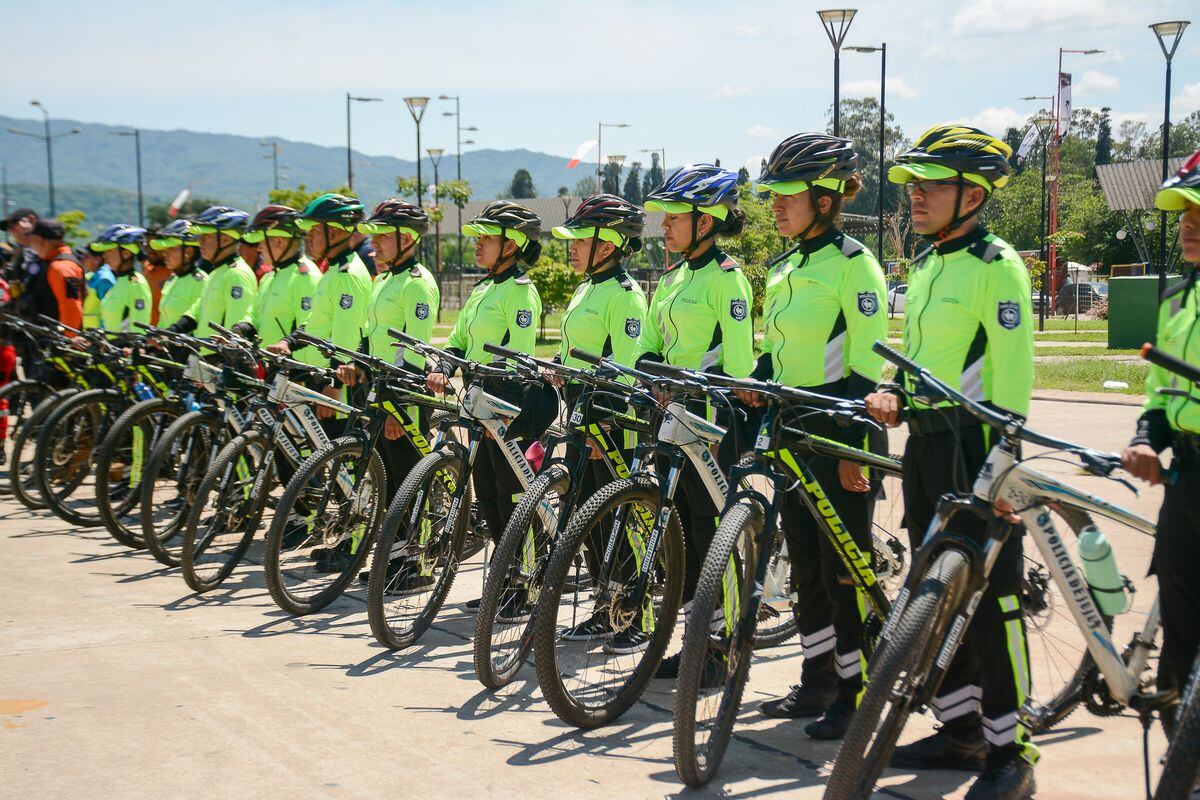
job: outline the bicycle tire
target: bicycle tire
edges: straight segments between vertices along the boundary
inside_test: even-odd
[[[665,574],[656,614],[643,624],[653,628],[648,646],[640,653],[636,664],[624,679],[612,679],[617,688],[606,687],[586,676],[586,667],[592,661],[585,645],[585,676],[580,681],[580,691],[578,695],[565,685],[563,668],[558,650],[559,605],[572,570],[577,564],[593,528],[604,524],[609,513],[625,504],[646,508],[645,518],[658,519],[661,493],[657,478],[641,475],[615,481],[604,486],[573,514],[550,560],[539,600],[534,612],[534,651],[539,685],[552,710],[566,724],[585,729],[600,727],[617,719],[636,702],[652,679],[673,634],[683,591],[683,538],[677,514],[673,508],[660,541],[656,569]],[[586,702],[585,691],[605,699],[594,703]],[[612,676],[612,670],[597,670],[597,675]],[[571,595],[579,596],[576,588]]]
[[[203,593],[219,587],[232,573],[247,551],[263,515],[266,490],[273,478],[273,464],[260,476],[267,441],[261,432],[251,429],[234,437],[221,449],[202,479],[184,518],[180,565],[185,582],[194,592]],[[213,525],[222,525],[227,537],[213,531]],[[214,508],[214,515],[202,521],[204,511]]]
[[[98,512],[84,512],[67,502],[78,499],[75,494],[94,473],[95,457],[108,422],[120,414],[128,404],[125,396],[115,389],[93,389],[78,393],[56,407],[46,419],[38,435],[34,459],[34,476],[47,508],[62,520],[81,527],[99,527],[103,521]],[[73,432],[65,427],[81,421],[85,428]],[[64,463],[64,446],[71,448],[66,457],[70,465],[60,470]]]
[[[9,484],[14,496],[22,505],[32,510],[44,508],[46,503],[41,496],[34,472],[34,456],[38,434],[43,423],[50,413],[60,404],[81,391],[78,387],[71,387],[53,393],[41,401],[32,411],[13,439],[8,467]]]
[[[555,533],[544,529],[538,510],[549,494],[556,494],[561,498],[570,486],[570,476],[565,466],[558,464],[550,467],[534,479],[507,524],[504,532],[492,556],[476,622],[473,646],[473,657],[475,673],[480,682],[489,689],[498,689],[512,681],[524,662],[530,647],[533,615],[519,626],[509,625],[504,637],[495,636],[497,625],[504,625],[497,617],[498,610],[515,584],[522,584],[516,591],[526,593],[527,602],[534,603],[540,588],[531,583],[543,570],[552,546],[550,539]],[[536,562],[531,564],[521,558],[530,552]],[[531,534],[535,539],[531,547],[524,548]],[[493,653],[506,648],[507,653]]]
[[[1163,763],[1163,770],[1154,794],[1154,800],[1180,800],[1191,797],[1194,789],[1200,781],[1200,655],[1193,662],[1190,676],[1176,711],[1176,723],[1174,735],[1169,744]]]
[[[880,775],[887,766],[903,728],[913,709],[915,689],[928,687],[906,685],[904,693],[897,693],[897,684],[914,676],[922,680],[941,647],[946,626],[957,612],[968,577],[969,566],[966,557],[959,551],[948,549],[939,555],[928,568],[901,614],[890,637],[880,641],[862,698],[839,749],[824,796],[825,800],[854,800],[870,796]]]
[[[337,599],[359,572],[373,546],[383,513],[386,474],[381,459],[373,448],[364,454],[364,441],[354,436],[344,436],[324,445],[299,465],[280,498],[271,526],[267,534],[263,565],[268,589],[273,599],[281,609],[296,616],[311,614],[321,610]],[[337,575],[330,580],[304,578],[310,573],[307,569],[299,573],[300,581],[293,582],[290,554],[306,548],[304,544],[297,548],[285,548],[284,536],[291,513],[314,482],[323,483],[318,477],[327,464],[338,464],[345,458],[363,459],[367,458],[365,478],[355,482],[351,497],[339,499],[345,508],[312,510],[308,516],[320,525],[362,525],[362,532],[352,550],[353,557],[337,572],[322,572],[318,568],[314,573]],[[345,531],[334,532],[327,526],[320,540],[313,540],[311,529],[307,539],[335,549],[355,537],[353,533],[348,541]],[[311,582],[325,585],[310,593],[300,593],[297,588]],[[361,508],[363,491],[373,492],[369,510]],[[328,499],[336,490],[336,486],[324,486],[323,499]],[[307,554],[296,560],[309,558]]]
[[[146,463],[143,481],[145,500],[141,506],[142,540],[148,551],[165,567],[179,567],[181,562],[183,525],[200,483],[205,475],[214,444],[225,431],[220,419],[204,411],[191,411],[180,416],[163,434]],[[165,485],[160,498],[159,480]],[[193,453],[197,448],[203,452]]]
[[[140,472],[144,467],[146,459],[157,442],[156,433],[160,435],[165,429],[162,422],[178,418],[178,403],[164,398],[152,398],[132,405],[116,420],[103,440],[97,453],[95,470],[97,511],[105,528],[118,543],[133,549],[142,549],[145,545],[141,538],[140,514],[141,488]],[[112,464],[116,458],[124,457],[127,445],[131,457],[129,482],[114,503],[114,490],[112,486]],[[124,437],[131,434],[134,441],[129,444]],[[163,418],[151,422],[156,415]],[[137,432],[141,434],[140,442]]]
[[[0,387],[0,401],[7,401],[7,428],[4,439],[0,443],[0,453],[4,458],[3,464],[7,464],[10,457],[9,446],[13,442],[22,424],[41,401],[52,393],[51,389],[41,382],[25,379],[14,379]],[[0,493],[10,491],[6,484],[0,484]],[[7,482],[8,472],[6,467],[0,475]]]
[[[753,588],[755,568],[759,559],[757,537],[763,526],[763,512],[757,501],[741,500],[724,513],[703,563],[683,640],[673,716],[673,755],[676,771],[682,781],[693,788],[703,786],[712,778],[719,766],[731,737],[746,684],[758,635],[743,643],[729,635],[723,658],[709,652],[713,639],[712,622],[718,610],[726,612],[727,582],[731,568],[735,578],[739,615]],[[698,742],[697,710],[710,664],[723,663],[725,679],[707,748]],[[734,619],[726,630],[738,631],[741,619]]]
[[[400,649],[414,644],[432,624],[454,582],[462,556],[471,517],[471,488],[464,462],[454,451],[446,449],[434,452],[422,458],[398,489],[383,520],[372,557],[368,586],[368,620],[375,639],[389,649]],[[458,506],[458,514],[448,534],[444,525],[436,534],[416,543],[421,550],[416,553],[410,545],[410,521],[417,522],[413,505],[439,493],[425,488],[435,482],[443,488],[449,489],[438,475],[443,471],[456,486],[463,480],[468,482]],[[406,597],[388,594],[394,587],[395,577],[389,578],[388,569],[393,553],[403,549],[410,558],[421,562],[433,580],[428,597],[417,602],[412,613],[393,614],[389,610],[388,596]],[[395,624],[395,616],[408,621],[400,625]]]

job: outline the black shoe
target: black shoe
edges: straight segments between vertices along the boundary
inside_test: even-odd
[[[430,590],[435,582],[433,577],[420,574],[419,570],[400,568],[393,576],[389,564],[389,578],[385,585],[383,593],[388,596],[408,596],[420,594]]]
[[[999,763],[990,763],[965,795],[965,800],[1027,800],[1034,797],[1036,786],[1033,766],[1018,755],[1004,759]]]
[[[724,657],[716,657],[709,655],[706,659],[700,685],[701,690],[711,690],[720,688],[724,686],[729,676],[729,672]]]
[[[407,563],[409,563],[407,559],[403,557],[399,557],[391,560],[388,565],[386,573],[386,583],[389,584],[401,573]],[[359,573],[358,581],[363,584],[369,584],[370,578],[370,569]]]
[[[983,771],[986,761],[987,745],[981,734],[968,738],[961,738],[941,727],[937,732],[915,742],[897,747],[891,758],[890,765],[897,768],[914,769],[949,769],[976,772]]]
[[[307,522],[304,517],[296,515],[291,515],[287,521],[286,525],[281,541],[281,550],[291,550],[300,547],[308,538],[309,531]]]
[[[634,654],[647,650],[651,638],[639,629],[631,626],[615,634],[602,648],[605,653],[616,655]]]
[[[473,613],[478,613],[480,609],[482,601],[482,597],[465,602],[465,609]]]
[[[811,739],[823,741],[835,741],[840,740],[844,737],[854,713],[853,705],[835,701],[821,717],[807,724],[804,729],[806,735]]]
[[[313,556],[316,571],[321,573],[334,574],[341,573],[353,566],[356,559],[355,555],[350,552],[350,542],[345,542],[334,548],[315,550]]]
[[[614,633],[609,621],[609,615],[603,611],[594,613],[586,620],[564,631],[560,636],[561,640],[581,642],[608,638]]]
[[[532,607],[528,601],[528,593],[523,590],[514,589],[506,591],[504,600],[500,604],[496,614],[496,622],[512,625],[528,622],[531,617]]]
[[[801,685],[791,687],[791,691],[785,698],[763,702],[760,706],[760,710],[766,717],[781,719],[796,719],[822,716],[834,699],[834,689],[824,691],[812,689]]]
[[[681,661],[681,653],[677,653],[662,660],[659,665],[653,678],[658,679],[676,680],[678,678],[679,668]]]

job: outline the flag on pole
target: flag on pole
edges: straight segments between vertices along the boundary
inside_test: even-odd
[[[186,202],[190,195],[190,189],[186,188],[180,192],[170,205],[168,211],[169,216],[173,218],[178,215],[182,207]]]
[[[567,168],[572,169],[579,165],[592,149],[598,145],[598,140],[587,140],[579,146],[570,160],[568,161]]]
[[[1037,143],[1039,137],[1037,125],[1030,125],[1021,142],[1017,151],[1017,159],[1022,162],[1025,160],[1033,146]]]
[[[1071,115],[1071,73],[1060,73],[1059,78],[1058,132],[1059,139],[1065,136],[1069,128]]]

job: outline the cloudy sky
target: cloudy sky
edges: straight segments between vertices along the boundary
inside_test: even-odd
[[[629,129],[606,131],[604,151],[637,155],[641,148],[666,147],[670,163],[719,157],[727,164],[754,162],[787,133],[820,127],[832,95],[832,51],[814,10],[830,4],[779,0],[491,0],[408,0],[136,2],[45,0],[33,6],[0,0],[8,32],[0,49],[0,114],[32,118],[31,98],[39,98],[56,117],[157,129],[183,128],[345,145],[345,92],[384,98],[383,103],[354,106],[354,146],[368,153],[413,157],[414,127],[401,99],[408,95],[461,95],[464,125],[477,125],[479,146],[570,155],[584,139],[594,138],[597,121],[629,123]],[[1103,55],[1068,56],[1064,69],[1075,74],[1075,106],[1112,106],[1116,119],[1161,119],[1164,60],[1148,23],[1195,16],[1174,60],[1173,118],[1200,108],[1200,9],[1193,0],[915,0],[883,2],[860,0],[846,44],[888,44],[888,105],[910,137],[937,122],[962,119],[999,133],[1035,108],[1020,96],[1053,94],[1058,48],[1103,48]],[[842,80],[845,95],[877,95],[879,56],[843,53]],[[433,102],[423,128],[423,146],[454,146],[453,119],[441,115],[454,104]],[[17,29],[23,14],[31,24],[28,32]]]

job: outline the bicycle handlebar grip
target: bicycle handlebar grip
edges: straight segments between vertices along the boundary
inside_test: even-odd
[[[1141,349],[1141,356],[1149,362],[1194,383],[1200,383],[1200,368],[1178,358],[1149,343],[1145,343]]]
[[[909,373],[914,374],[918,373],[921,368],[914,362],[906,357],[898,351],[881,341],[876,341],[872,347],[873,351],[902,370]]]
[[[598,365],[603,361],[602,357],[591,352],[572,347],[569,352],[570,356],[586,363],[593,365]]]
[[[489,342],[484,344],[483,349],[490,354],[501,357],[516,360],[521,360],[527,355],[503,346]]]
[[[643,372],[652,375],[669,378],[681,378],[682,369],[662,362],[650,361],[646,361],[639,364],[639,369]]]

